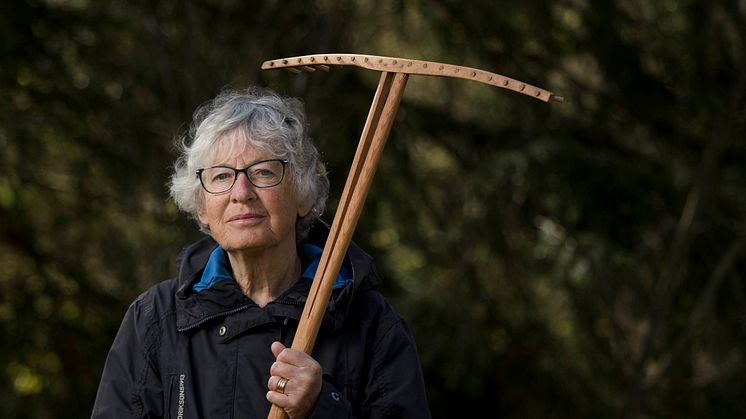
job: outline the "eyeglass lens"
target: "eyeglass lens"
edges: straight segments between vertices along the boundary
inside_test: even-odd
[[[220,166],[212,167],[203,169],[200,173],[200,179],[202,184],[207,191],[213,193],[225,192],[231,189],[235,183],[237,176],[239,172],[246,172],[250,182],[257,187],[264,188],[274,186],[281,182],[284,174],[284,165],[282,161],[278,160],[271,160],[259,162],[244,169],[235,169],[230,167]]]

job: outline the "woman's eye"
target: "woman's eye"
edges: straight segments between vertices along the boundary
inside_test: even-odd
[[[223,173],[218,173],[213,176],[212,179],[213,182],[223,182],[228,181],[232,179],[232,174],[227,172],[221,172]]]

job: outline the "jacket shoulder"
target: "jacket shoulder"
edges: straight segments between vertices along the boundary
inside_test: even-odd
[[[404,319],[389,301],[376,289],[369,289],[357,294],[351,304],[348,319],[351,324],[360,326],[364,329],[375,334],[374,341],[378,341],[395,330],[409,334],[409,329]]]
[[[159,323],[167,318],[175,316],[176,311],[175,298],[175,294],[177,290],[178,281],[174,278],[157,283],[139,295],[131,304],[128,310],[134,316],[138,323],[146,323],[148,324]]]

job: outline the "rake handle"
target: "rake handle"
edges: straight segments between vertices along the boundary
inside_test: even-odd
[[[291,348],[310,353],[313,349],[329,298],[359,218],[398,108],[409,74],[402,73],[382,72],[380,79],[342,195],[318,268]],[[280,419],[287,418],[286,412],[278,406],[273,404],[267,419]]]

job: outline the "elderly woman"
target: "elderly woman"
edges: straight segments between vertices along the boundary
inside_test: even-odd
[[[99,418],[265,418],[272,402],[285,410],[290,418],[348,418],[429,417],[420,365],[413,339],[404,321],[375,289],[379,278],[370,257],[352,243],[337,281],[312,355],[289,349],[329,230],[318,219],[324,209],[329,189],[325,169],[310,138],[304,132],[305,117],[300,102],[259,88],[242,91],[225,91],[197,111],[171,179],[171,195],[180,208],[195,217],[206,237],[184,248],[178,258],[178,277],[154,285],[129,307],[106,361],[92,416]]]

